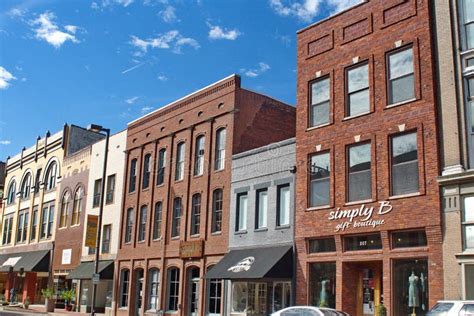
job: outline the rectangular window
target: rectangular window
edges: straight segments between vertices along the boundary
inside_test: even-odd
[[[248,197],[247,193],[239,193],[237,196],[237,205],[236,210],[237,208],[236,221],[236,231],[245,231],[247,228],[247,217],[248,201]]]
[[[290,185],[288,184],[278,186],[277,191],[277,220],[276,227],[286,226],[290,224],[290,209],[291,205],[290,192]]]
[[[96,179],[94,183],[94,188],[93,203],[93,207],[98,207],[100,204],[101,197],[101,193],[102,179]]]
[[[145,239],[146,232],[147,212],[147,206],[142,206],[140,209],[139,225],[138,238],[138,242],[144,241]]]
[[[392,196],[414,193],[419,191],[418,157],[417,132],[413,132],[392,137],[391,140],[391,192]]]
[[[201,205],[201,195],[199,194],[194,194],[192,198],[192,202],[191,227],[191,235],[197,235],[200,233]]]
[[[34,191],[35,194],[39,192],[41,180],[41,173],[42,169],[40,167],[36,172],[35,182]]]
[[[151,154],[146,154],[144,158],[143,167],[143,168],[142,189],[145,189],[149,187],[150,178],[151,170]]]
[[[313,207],[324,206],[329,205],[330,201],[330,153],[328,152],[319,154],[313,155],[310,162],[310,206]]]
[[[257,210],[256,211],[255,228],[258,229],[267,227],[268,202],[268,190],[266,189],[260,189],[262,190],[257,190],[256,197],[257,197],[256,206]]]
[[[308,252],[311,253],[316,253],[335,252],[336,250],[335,240],[332,236],[331,238],[327,238],[319,239],[309,240],[308,248]]]
[[[161,185],[164,183],[164,179],[166,162],[166,151],[165,149],[161,149],[159,152],[158,156],[157,169],[157,185]]]
[[[47,237],[45,238],[49,238],[52,236],[54,219],[54,205],[50,205],[49,207],[48,218],[47,233]]]
[[[474,150],[474,95],[474,77],[472,77],[467,79],[467,87],[468,95],[467,106],[468,120],[467,125],[468,137],[470,137],[470,144],[472,148],[471,147],[469,153],[470,163],[470,167],[473,168],[474,164],[474,154],[473,156]]]
[[[208,311],[208,316],[216,316],[221,315],[221,311],[222,289],[222,281],[217,279],[211,279],[209,280],[208,281],[208,290],[207,288],[208,296],[208,307],[207,305]]]
[[[428,260],[421,258],[414,259],[392,260],[392,292],[393,302],[391,315],[412,315],[415,306],[417,307],[415,311],[417,315],[423,315],[422,304],[426,306],[427,302],[430,302],[429,293],[429,284],[430,280],[428,277]]]
[[[256,315],[267,315],[267,283],[243,282],[232,282],[232,313],[245,313],[250,310]]]
[[[336,280],[336,262],[326,262],[324,263],[314,263],[310,264],[309,278],[310,286],[309,284],[310,292],[310,305],[315,306],[334,308],[336,307],[336,289],[337,285]],[[321,293],[324,292],[324,295]]]
[[[204,150],[205,140],[204,136],[200,135],[202,136],[197,137],[196,141],[195,154],[194,172],[194,176],[198,176],[203,174],[204,170]]]
[[[153,232],[153,239],[155,240],[161,238],[161,234],[162,216],[162,202],[157,202],[155,205],[154,217]]]
[[[311,88],[310,104],[310,127],[314,127],[326,124],[328,124],[330,120],[330,77],[325,77],[327,78],[320,79],[310,84]]]
[[[466,38],[466,46],[467,50],[472,49],[474,48],[474,1],[472,0],[464,0],[463,2],[464,4],[462,8],[464,15],[464,30]]]
[[[111,225],[109,224],[110,225],[105,225],[103,226],[102,241],[102,252],[103,254],[107,254],[110,253],[111,234]]]
[[[106,204],[108,204],[113,203],[114,199],[115,183],[115,181],[116,177],[114,173],[113,175],[109,175],[107,178],[107,183],[106,200]]]
[[[223,170],[225,167],[225,157],[226,135],[226,128],[222,128],[216,131],[216,139],[215,166],[215,170]]]
[[[464,281],[466,289],[465,295],[465,299],[468,300],[474,300],[474,282],[471,281],[474,280],[474,264],[467,264],[465,265],[464,276],[465,276]]]
[[[47,207],[43,207],[41,218],[40,237],[40,239],[44,239],[47,238],[47,233],[48,215],[48,207],[46,206]]]
[[[378,234],[373,234],[363,235],[344,237],[343,240],[344,247],[344,251],[354,251],[367,250],[382,249],[382,244],[380,234],[376,233]]]
[[[392,248],[397,248],[418,247],[422,247],[427,246],[427,239],[426,234],[424,230],[417,231],[411,231],[393,232],[391,235]]]
[[[33,210],[32,219],[32,225],[30,237],[30,240],[34,240],[36,237],[37,230],[38,224],[38,209],[36,206]]]
[[[179,291],[179,281],[180,283],[179,270],[176,268],[172,268],[168,270],[168,301],[167,310],[170,311],[177,311],[178,309]]]
[[[367,143],[363,144],[350,146],[348,150],[348,176],[347,174],[348,182],[348,201],[350,202],[370,199],[372,195],[371,186],[372,188],[371,181],[372,180],[371,173],[371,143]]]
[[[291,305],[291,299],[292,295],[291,286],[291,282],[274,282],[273,285],[273,296],[272,311],[275,312],[288,307]]]
[[[17,228],[16,237],[17,240],[15,241],[18,243],[22,241],[23,231],[23,225],[24,215],[22,211],[21,210],[18,214]]]
[[[464,207],[462,219],[462,226],[464,245],[463,250],[474,249],[474,196],[464,197]]]
[[[7,216],[4,216],[3,223],[4,223],[3,232],[2,244],[6,245],[11,243],[13,226],[13,214],[11,214]]]
[[[389,104],[395,104],[414,99],[415,97],[415,80],[413,58],[413,47],[401,49],[389,54],[388,55],[388,88]]]
[[[180,235],[181,213],[182,215],[182,205],[181,198],[176,198],[174,199],[173,208],[172,229],[172,233],[171,237],[179,237]]]
[[[346,117],[354,116],[370,112],[370,101],[369,78],[369,66],[367,62],[362,64],[355,67],[352,67],[346,70],[347,89],[346,100]]]
[[[222,228],[222,224],[223,202],[223,193],[222,189],[215,189],[213,193],[213,212],[212,233],[214,233],[221,232]]]
[[[184,144],[183,142],[178,144],[177,148],[176,161],[175,180],[178,181],[183,180],[184,176],[184,169],[185,149],[185,142]]]
[[[120,302],[119,307],[127,307],[128,305],[129,286],[130,280],[130,271],[128,270],[123,270],[121,271],[120,280]]]
[[[134,192],[136,188],[137,169],[137,159],[133,159],[131,162],[130,167],[129,189],[129,193]]]
[[[133,208],[128,208],[130,209],[127,209],[126,219],[125,236],[125,243],[130,243],[132,239],[132,233],[134,220],[134,216],[133,212],[134,212]]]

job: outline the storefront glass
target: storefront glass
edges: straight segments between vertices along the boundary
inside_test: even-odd
[[[92,284],[91,280],[82,280],[80,290],[81,288],[80,295],[80,305],[87,306],[91,304],[92,288]]]
[[[282,309],[290,306],[291,302],[291,282],[274,282],[273,287],[273,312],[275,312]]]
[[[473,283],[474,277],[474,264],[466,264],[465,267],[465,285],[466,295],[465,299],[468,300],[474,300],[474,281]]]
[[[267,315],[267,283],[243,282],[232,282],[232,313],[244,313],[248,315]]]
[[[409,260],[399,260],[393,261],[393,267],[392,271],[393,281],[393,315],[406,315],[414,313],[419,316],[424,315],[428,312],[429,306],[428,297],[429,299],[428,286],[428,261],[425,259],[413,259]]]
[[[314,263],[310,264],[310,282],[309,286],[310,298],[310,305],[317,306],[335,308],[336,302],[335,303],[336,285],[336,262],[330,262],[328,263]]]

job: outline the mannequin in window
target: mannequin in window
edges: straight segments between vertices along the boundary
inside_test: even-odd
[[[321,288],[319,306],[322,307],[327,307],[328,305],[327,284],[328,286],[329,280],[327,279],[325,279],[321,281]]]
[[[412,271],[412,272],[408,279],[409,286],[408,293],[408,306],[413,309],[413,315],[415,315],[415,308],[420,306],[419,305],[419,280],[418,276],[416,276],[414,271]]]

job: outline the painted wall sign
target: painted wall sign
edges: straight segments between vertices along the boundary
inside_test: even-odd
[[[240,261],[236,264],[228,269],[228,271],[231,271],[235,273],[246,271],[248,271],[251,267],[253,264],[255,260],[255,258],[250,256],[250,257],[245,258]]]
[[[61,264],[66,265],[72,264],[71,263],[72,253],[72,249],[63,249],[62,253],[62,257]]]
[[[86,238],[85,243],[86,247],[95,248],[96,246],[97,235],[98,227],[98,216],[94,215],[88,215],[87,218]]]
[[[343,231],[349,228],[353,228],[370,227],[375,228],[384,224],[386,220],[382,219],[373,220],[373,214],[384,215],[389,213],[392,211],[393,207],[389,201],[380,201],[377,209],[373,206],[369,207],[363,204],[359,207],[352,209],[342,209],[338,208],[334,211],[330,211],[328,219],[330,221],[341,220],[345,220],[345,221],[336,225],[335,230],[336,232]]]
[[[183,259],[192,258],[201,258],[203,255],[203,242],[204,241],[201,240],[197,241],[186,241],[188,242],[182,241],[180,243],[180,258],[185,258]]]

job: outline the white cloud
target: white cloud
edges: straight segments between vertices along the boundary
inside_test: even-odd
[[[77,31],[78,27],[73,25],[66,25],[64,28],[70,33],[75,34]]]
[[[60,30],[59,26],[55,22],[56,16],[51,12],[47,11],[42,14],[36,19],[31,22],[32,25],[36,27],[34,30],[37,39],[45,41],[57,48],[61,47],[66,41],[70,41],[74,43],[78,43],[79,41],[74,34],[78,27],[72,25],[68,25],[67,28],[65,26],[65,32]],[[74,28],[74,32],[70,31]]]
[[[103,8],[108,7],[114,5],[119,5],[125,7],[127,7],[135,1],[133,0],[102,0],[99,5],[98,1],[95,1],[91,3],[91,8],[94,9],[100,9],[101,6]]]
[[[247,69],[243,68],[240,70],[245,76],[253,78],[258,76],[266,72],[271,68],[268,64],[263,62],[259,62],[257,68]]]
[[[11,144],[11,141],[9,140],[0,140],[0,145],[7,145]]]
[[[92,2],[91,5],[91,9],[98,10],[99,8],[99,6],[97,2]]]
[[[209,36],[209,39],[214,40],[223,39],[230,40],[234,40],[238,38],[241,34],[241,32],[237,29],[226,29],[216,25],[216,26],[212,25],[208,23],[209,28],[210,28],[208,36]]]
[[[181,53],[182,46],[190,46],[196,49],[200,48],[199,43],[195,39],[183,37],[178,30],[171,30],[154,38],[144,39],[139,38],[136,36],[131,36],[130,44],[138,49],[139,51],[137,55],[139,56],[147,53],[148,49],[151,48],[169,49],[173,46],[173,52],[177,53]]]
[[[134,104],[139,98],[138,96],[135,96],[131,98],[125,100],[126,103],[130,104]]]
[[[159,75],[157,76],[158,80],[163,81],[163,82],[168,80],[168,78],[164,75]]]
[[[15,7],[11,9],[7,12],[7,15],[13,18],[19,17],[23,17],[27,11],[26,10],[19,7]]]
[[[164,9],[165,10],[160,11],[158,15],[159,15],[164,22],[168,23],[172,23],[178,21],[176,13],[176,9],[173,6],[169,5]]]
[[[10,81],[14,80],[18,79],[17,78],[13,76],[10,72],[5,69],[4,67],[0,66],[0,90],[3,90],[8,88],[10,84]]]
[[[142,108],[141,109],[141,114],[144,114],[152,110],[153,108],[154,107],[146,106]]]
[[[330,13],[333,14],[348,8],[362,2],[364,0],[300,0],[296,1],[280,0],[269,0],[270,7],[280,16],[291,16],[295,17],[304,22],[310,22],[313,18],[319,14],[322,7],[328,7],[332,8]]]

